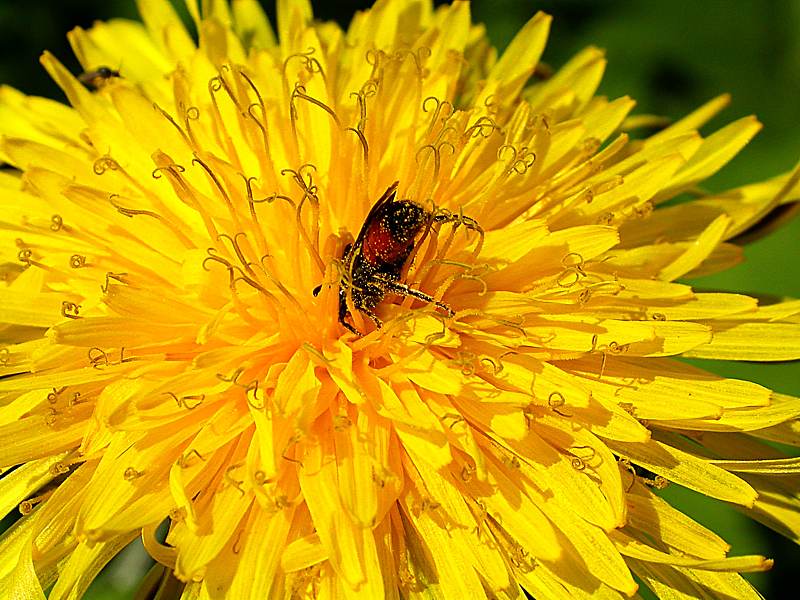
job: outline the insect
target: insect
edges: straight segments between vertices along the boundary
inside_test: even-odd
[[[94,70],[85,72],[79,75],[78,79],[88,90],[95,91],[99,89],[111,79],[120,77],[119,71],[106,66],[101,66]]]
[[[431,224],[449,222],[462,224],[471,229],[481,231],[475,220],[442,210],[433,212],[427,210],[412,200],[397,200],[398,181],[391,185],[370,210],[355,241],[345,247],[342,256],[344,275],[339,285],[338,321],[346,328],[357,335],[362,335],[347,319],[350,314],[348,295],[353,307],[373,321],[379,329],[383,324],[373,310],[383,300],[387,293],[416,298],[437,307],[450,316],[456,314],[448,305],[423,292],[400,282],[402,271],[421,235]]]

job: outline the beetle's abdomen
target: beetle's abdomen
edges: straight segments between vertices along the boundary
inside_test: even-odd
[[[427,214],[423,208],[410,201],[404,200],[391,202],[384,206],[380,214],[369,224],[362,243],[362,254],[368,263],[377,267],[384,265],[401,265],[408,257],[413,247],[414,240],[425,222]]]

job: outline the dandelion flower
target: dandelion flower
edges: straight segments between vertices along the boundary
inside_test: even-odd
[[[0,587],[5,598],[79,598],[107,561],[138,536],[157,563],[142,585],[158,598],[427,597],[558,598],[632,596],[639,580],[664,597],[758,597],[738,573],[769,568],[763,556],[729,556],[726,542],[660,498],[657,488],[670,481],[741,509],[794,540],[800,535],[797,462],[767,442],[800,445],[800,400],[687,366],[675,356],[776,362],[800,358],[800,302],[763,305],[745,295],[700,292],[675,280],[725,269],[742,258],[735,240],[772,211],[799,199],[798,171],[719,194],[704,194],[697,185],[727,163],[761,127],[754,118],[740,119],[705,137],[696,131],[727,103],[720,97],[649,138],[631,140],[633,100],[595,95],[605,64],[602,51],[589,47],[546,80],[534,76],[551,20],[534,15],[499,58],[462,1],[434,10],[429,0],[387,0],[355,16],[348,29],[314,21],[306,0],[278,1],[277,36],[255,1],[187,3],[198,36],[195,41],[166,0],[140,0],[143,24],[117,20],[69,33],[85,75],[79,79],[47,52],[41,62],[68,97],[70,106],[4,88],[0,94],[0,158],[13,168],[0,175],[0,342],[0,496],[5,510],[23,514],[0,539]],[[388,191],[388,200],[417,208],[424,225],[402,241],[392,224],[364,222],[372,206]],[[688,191],[689,202],[663,204]]]

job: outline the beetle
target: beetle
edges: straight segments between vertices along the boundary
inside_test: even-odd
[[[79,75],[78,79],[88,90],[95,91],[99,89],[111,79],[121,77],[120,72],[109,67],[105,66],[101,66],[94,70],[85,72]]]
[[[355,241],[345,246],[341,257],[344,273],[339,285],[338,321],[346,328],[357,335],[363,335],[347,319],[350,314],[348,295],[354,308],[374,322],[378,329],[383,325],[374,310],[388,293],[415,298],[435,306],[451,317],[455,314],[449,306],[420,290],[411,287],[400,281],[403,270],[423,232],[434,223],[454,222],[482,232],[475,220],[445,211],[430,211],[410,199],[397,199],[398,182],[394,182],[375,203],[368,214]]]

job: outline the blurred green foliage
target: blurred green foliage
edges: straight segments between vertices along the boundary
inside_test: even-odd
[[[758,114],[765,130],[725,169],[708,183],[708,189],[718,190],[762,179],[791,169],[800,155],[800,0],[660,0],[656,1],[610,0],[478,0],[473,3],[473,20],[486,22],[491,40],[501,49],[537,9],[554,15],[551,39],[543,59],[556,68],[587,44],[606,49],[609,64],[600,92],[611,97],[630,95],[638,101],[637,111],[677,118],[722,92],[733,94],[732,106],[712,123],[712,128],[748,114]],[[77,73],[78,67],[65,40],[65,32],[75,26],[89,27],[94,20],[137,17],[133,0],[27,0],[24,5],[6,0],[0,3],[0,80],[29,93],[64,98],[37,62],[42,49],[49,49]],[[736,511],[672,486],[664,494],[701,522],[721,533],[733,545],[732,554],[764,553],[777,559],[774,571],[751,577],[764,595],[775,598],[795,583],[800,561],[798,547],[742,517]],[[747,262],[728,271],[692,283],[703,288],[800,297],[800,218],[783,229],[745,248]],[[797,364],[706,363],[702,366],[726,375],[753,380],[785,393],[800,395],[800,369]],[[132,597],[131,587],[148,563],[141,549],[134,548],[115,560],[89,592],[93,600]],[[318,17],[346,24],[355,9],[365,8],[370,2],[351,0],[334,2],[318,0],[315,4]],[[268,11],[274,17],[274,2],[265,3]]]

